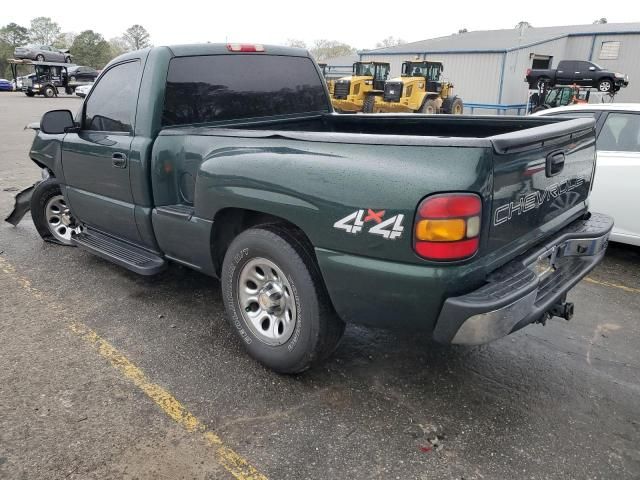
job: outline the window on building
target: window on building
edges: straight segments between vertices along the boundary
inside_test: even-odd
[[[618,59],[621,42],[619,41],[606,41],[601,43],[601,47],[599,59],[611,60],[609,59]]]
[[[551,56],[537,55],[533,55],[532,60],[531,69],[547,69],[551,68],[551,65],[553,57]]]

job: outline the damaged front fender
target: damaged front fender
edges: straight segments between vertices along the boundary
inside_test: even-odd
[[[33,185],[18,193],[15,197],[15,203],[13,211],[11,212],[9,216],[5,218],[5,221],[15,226],[20,222],[25,215],[30,209],[30,204],[32,195],[35,188],[40,182],[38,182]]]

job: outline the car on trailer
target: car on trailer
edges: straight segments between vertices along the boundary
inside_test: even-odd
[[[18,59],[31,60],[42,62],[56,62],[71,63],[72,55],[70,54],[68,49],[57,49],[49,45],[35,44],[24,46],[16,47],[14,51],[14,58]]]

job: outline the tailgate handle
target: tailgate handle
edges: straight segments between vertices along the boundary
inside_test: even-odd
[[[556,151],[558,152],[553,152],[547,155],[546,162],[546,176],[551,177],[559,174],[563,170],[565,162],[565,153],[561,151]]]

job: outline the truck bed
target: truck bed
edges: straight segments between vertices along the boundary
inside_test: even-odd
[[[372,144],[494,147],[498,153],[517,145],[537,145],[542,141],[593,128],[593,121],[589,119],[573,119],[545,117],[495,116],[420,115],[386,114],[353,115],[335,114],[325,114],[302,117],[247,121],[223,122],[208,125],[165,128],[160,135],[205,135],[262,138],[278,136],[292,139],[338,143],[357,143]]]

